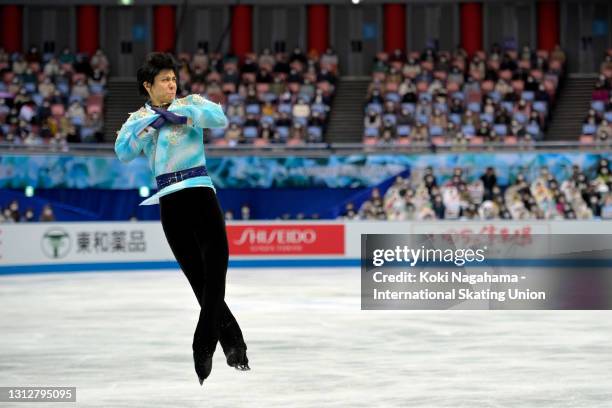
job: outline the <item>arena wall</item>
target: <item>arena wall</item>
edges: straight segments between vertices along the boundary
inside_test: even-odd
[[[360,266],[361,234],[420,234],[425,233],[472,234],[527,237],[538,234],[608,234],[612,229],[612,221],[463,221],[459,222],[441,221],[424,222],[310,221],[304,222],[267,221],[263,222],[229,222],[227,228],[230,245],[230,267],[305,267]],[[0,226],[0,274],[101,271],[177,269],[178,265],[174,259],[158,222],[114,222],[102,223],[91,222],[87,223],[58,223],[6,224]]]

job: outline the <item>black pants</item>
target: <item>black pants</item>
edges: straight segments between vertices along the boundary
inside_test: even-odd
[[[193,344],[194,350],[198,349],[212,354],[219,340],[225,353],[232,347],[246,348],[240,327],[224,300],[229,252],[224,217],[214,190],[207,187],[192,187],[183,189],[160,198],[161,221],[165,235],[173,253],[192,288],[201,308],[198,322],[194,335]]]

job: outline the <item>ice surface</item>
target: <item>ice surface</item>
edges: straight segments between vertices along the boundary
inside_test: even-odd
[[[77,386],[77,407],[233,407],[612,407],[612,313],[602,311],[360,311],[360,274],[357,268],[305,269],[230,269],[226,300],[243,328],[252,370],[244,373],[226,366],[221,348],[217,347],[212,374],[200,388],[192,363],[191,344],[199,307],[181,271],[79,273],[0,276],[0,386]],[[16,403],[16,408],[60,406],[56,403]]]

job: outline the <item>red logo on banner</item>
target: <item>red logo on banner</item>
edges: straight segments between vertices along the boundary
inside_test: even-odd
[[[227,231],[231,255],[277,255],[281,254],[292,255],[344,255],[345,251],[344,236],[344,225],[327,225],[306,224],[302,225],[227,225]]]

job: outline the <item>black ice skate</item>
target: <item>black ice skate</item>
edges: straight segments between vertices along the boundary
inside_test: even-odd
[[[226,357],[227,364],[232,367],[236,368],[237,370],[244,371],[250,370],[248,363],[248,359],[246,355],[246,348],[233,347],[228,350]]]
[[[201,386],[203,385],[203,381],[210,375],[212,368],[213,354],[202,350],[198,351],[194,350],[193,354],[194,358],[195,370],[199,380]]]

